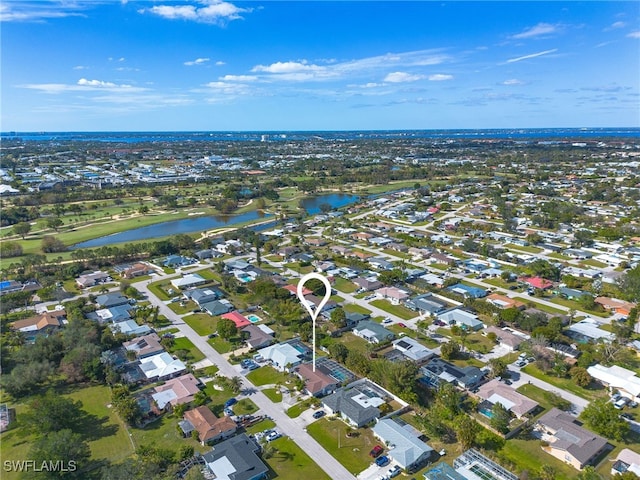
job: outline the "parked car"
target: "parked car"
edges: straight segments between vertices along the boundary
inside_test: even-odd
[[[388,317],[386,317],[383,321],[382,323],[384,324],[388,324],[392,322],[392,320]]]
[[[374,458],[379,456],[384,450],[380,445],[375,445],[369,453],[370,456],[374,457]]]
[[[508,379],[504,379],[504,383],[507,385],[511,385],[512,383],[512,381]]]
[[[386,465],[390,462],[389,458],[385,455],[383,455],[376,458],[375,463],[378,467],[381,467]]]
[[[399,475],[400,474],[402,469],[397,465],[395,466],[389,470],[388,474],[388,478],[393,478]]]
[[[325,411],[321,410],[317,410],[319,411],[314,412],[312,416],[313,416],[314,419],[318,419],[323,417],[325,415]]]
[[[224,405],[226,409],[226,407],[230,407],[236,404],[237,403],[237,399],[233,397],[224,402],[226,403]]]
[[[278,439],[282,436],[282,434],[276,431],[272,431],[265,437],[268,442]]]
[[[515,361],[515,365],[518,367],[522,367],[526,365],[526,362],[524,360],[520,360],[516,362]]]
[[[407,326],[403,323],[398,323],[397,325],[401,327],[402,328],[407,328]]]

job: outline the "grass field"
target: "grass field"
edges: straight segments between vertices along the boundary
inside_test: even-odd
[[[522,368],[522,371],[537,378],[553,385],[560,389],[566,390],[578,396],[591,401],[600,398],[607,396],[606,390],[600,385],[598,385],[593,381],[589,388],[584,388],[577,386],[570,378],[560,378],[550,375],[546,375],[533,364],[530,364]]]
[[[537,474],[540,470],[542,465],[551,465],[555,470],[554,479],[561,480],[568,480],[575,479],[577,475],[576,470],[553,457],[542,450],[539,440],[524,440],[517,438],[508,440],[498,454],[502,458],[506,459],[518,466],[517,470],[521,472],[527,470],[528,472]]]
[[[203,314],[194,314],[183,317],[183,320],[196,331],[197,334],[203,336],[213,333],[217,330],[217,324],[218,318],[212,317],[207,314]]]
[[[276,450],[274,456],[265,461],[268,465],[275,473],[278,480],[297,480],[302,479],[325,480],[330,478],[312,459],[309,455],[302,450],[297,444],[288,437],[281,437],[271,443]]]
[[[279,372],[272,367],[268,366],[264,366],[247,374],[246,376],[254,385],[258,386],[275,384],[279,383],[283,384],[287,382],[289,378],[287,374]]]
[[[359,436],[351,438],[346,436],[348,426],[340,420],[334,419],[324,418],[309,425],[307,428],[308,433],[317,441],[346,468],[353,474],[359,473],[368,467],[371,462],[368,452],[378,443],[370,429],[358,429]]]
[[[172,354],[180,350],[184,350],[188,352],[188,354],[185,359],[190,362],[197,362],[205,358],[204,354],[186,337],[179,337],[175,338],[173,346],[169,350]]]
[[[407,320],[411,319],[417,316],[417,313],[401,305],[392,305],[389,301],[382,299],[370,301],[370,304],[398,317]]]
[[[352,282],[343,278],[339,277],[335,279],[334,287],[341,292],[346,293],[351,293],[355,291],[358,287]]]
[[[356,304],[345,304],[344,303],[343,308],[346,312],[365,314],[363,315],[371,314],[371,311],[367,309],[366,308]]]
[[[262,390],[262,394],[263,392],[272,402],[277,403],[281,402],[282,400],[282,394],[279,389],[271,388],[267,388]]]

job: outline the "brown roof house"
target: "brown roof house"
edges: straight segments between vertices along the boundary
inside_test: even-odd
[[[217,441],[225,439],[232,436],[237,431],[237,425],[230,417],[226,416],[219,418],[206,406],[200,406],[184,413],[183,420],[179,424],[185,436],[191,435],[193,431],[198,431],[198,438],[202,445],[211,444]]]
[[[36,335],[48,335],[60,329],[67,322],[65,310],[58,310],[56,311],[50,311],[31,317],[13,322],[10,328],[21,332],[30,338],[35,338]]]
[[[160,353],[164,352],[164,348],[160,343],[160,337],[155,333],[151,333],[147,335],[137,337],[129,341],[123,342],[123,347],[127,350],[135,353],[136,358],[140,359]]]
[[[606,439],[574,423],[574,419],[571,415],[556,408],[552,409],[537,420],[536,429],[542,434],[541,439],[544,443],[542,449],[555,457],[579,470],[590,464],[609,447]]]
[[[521,343],[527,339],[526,335],[521,336],[517,335],[510,330],[505,328],[500,328],[493,326],[489,326],[485,328],[483,333],[486,335],[492,332],[496,334],[496,337],[499,343],[502,347],[512,351],[518,350]]]
[[[305,380],[305,389],[307,393],[313,396],[318,397],[324,396],[333,393],[341,383],[323,372],[317,367],[314,372],[312,364],[306,363],[307,364],[302,364],[296,369],[296,373],[301,379]]]
[[[194,396],[200,391],[199,387],[200,383],[191,373],[172,379],[162,385],[155,387],[152,397],[160,409],[164,409],[168,405],[174,406],[182,404],[188,403],[194,400]]]
[[[483,401],[487,403],[486,407],[490,408],[498,402],[506,409],[518,418],[525,416],[537,407],[538,403],[521,394],[509,386],[502,383],[498,379],[493,379],[479,387],[477,394]]]

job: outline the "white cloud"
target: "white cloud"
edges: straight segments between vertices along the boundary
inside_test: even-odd
[[[543,51],[523,56],[515,58],[509,59],[505,62],[509,63],[513,63],[528,59],[546,55],[553,53],[557,51],[557,49],[551,49],[549,50]]]
[[[78,65],[73,67],[74,70],[86,70],[90,68],[88,66]]]
[[[443,81],[452,80],[454,77],[452,75],[446,74],[432,74],[434,75],[429,75],[428,80],[431,81]]]
[[[247,85],[242,83],[237,83],[221,81],[214,82],[210,82],[205,85],[209,89],[209,93],[220,94],[224,95],[226,97],[233,97],[250,94],[252,92],[251,88]]]
[[[395,83],[414,82],[423,79],[424,75],[412,74],[405,72],[393,72],[386,75],[383,82]]]
[[[534,38],[537,37],[550,35],[558,32],[560,28],[559,25],[554,25],[546,23],[540,23],[530,28],[529,28],[518,34],[513,35],[511,38],[518,39]]]
[[[625,35],[629,38],[640,38],[640,31],[635,31]]]
[[[56,2],[14,2],[10,3],[5,1],[0,6],[0,22],[41,22],[50,19],[61,18],[73,16],[85,16],[82,12],[96,3],[85,0],[77,0],[73,2],[60,1]]]
[[[614,22],[610,27],[610,28],[615,29],[622,28],[626,26],[626,23],[621,21],[616,21],[618,22]]]
[[[325,69],[319,65],[310,64],[305,60],[298,62],[291,61],[283,62],[277,62],[270,65],[258,65],[252,68],[251,72],[262,72],[278,74],[283,74],[304,72],[308,72],[312,71],[317,72],[322,71]]]
[[[221,66],[226,65],[226,63],[222,61],[218,61],[214,64],[217,66]]]
[[[249,13],[254,9],[250,8],[240,8],[231,3],[219,0],[205,0],[202,7],[198,7],[194,5],[157,5],[150,8],[142,9],[138,10],[139,14],[147,12],[171,20],[183,20],[214,24],[223,24],[226,22],[243,18],[241,13]]]
[[[85,78],[81,78],[74,84],[47,83],[39,84],[27,84],[19,85],[19,87],[38,91],[51,94],[58,94],[66,92],[72,92],[76,91],[80,92],[101,91],[118,92],[137,93],[146,91],[147,89],[124,84],[116,84],[112,82],[108,82],[94,79],[90,80]]]
[[[502,85],[509,86],[522,85],[525,83],[520,80],[516,79],[509,79],[502,82]]]
[[[201,65],[206,63],[210,61],[210,58],[198,58],[192,61],[188,61],[184,62],[184,65],[189,66]]]
[[[219,78],[220,81],[227,82],[252,82],[258,80],[258,76],[246,75],[226,75],[224,76]]]

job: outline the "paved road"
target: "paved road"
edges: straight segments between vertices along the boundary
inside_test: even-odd
[[[571,402],[573,406],[573,411],[577,416],[589,403],[589,401],[572,393],[557,387],[521,371],[521,369],[510,364],[508,367],[513,383],[513,388],[517,388],[524,384],[530,383],[546,391],[555,392],[561,396],[562,398]]]
[[[311,456],[314,460],[332,479],[345,480],[356,478],[346,469],[304,430],[304,423],[295,421],[287,416],[282,408],[272,402],[247,379],[243,376],[243,387],[256,391],[250,395],[262,413],[272,418],[280,430],[287,435],[304,451]],[[149,281],[143,281],[133,285],[139,290],[145,294],[152,304],[159,306],[159,313],[165,315],[179,331],[183,335],[189,339],[206,357],[219,367],[220,374],[230,377],[241,375],[242,374],[220,354],[207,343],[206,338],[199,335],[163,302],[156,297],[147,287]]]

